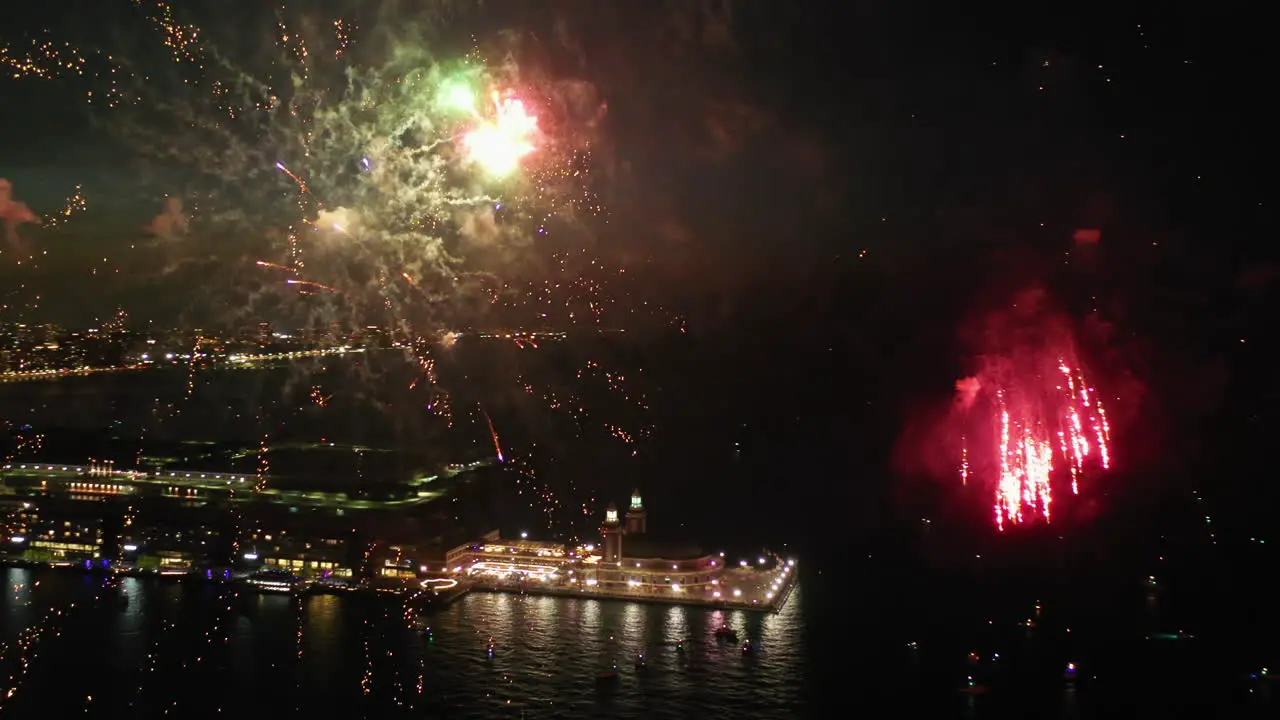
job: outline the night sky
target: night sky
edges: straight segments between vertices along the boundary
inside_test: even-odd
[[[645,297],[682,312],[691,332],[727,347],[750,347],[759,364],[734,382],[757,388],[766,371],[784,387],[821,385],[844,400],[816,412],[877,414],[947,390],[965,363],[958,328],[1032,284],[1045,285],[1073,314],[1097,313],[1115,328],[1119,361],[1141,376],[1154,415],[1148,453],[1213,429],[1235,437],[1266,437],[1276,415],[1260,398],[1275,398],[1276,383],[1264,370],[1276,344],[1266,325],[1278,278],[1264,170],[1260,26],[1212,4],[1131,12],[1087,3],[983,7],[916,2],[862,2],[825,9],[753,2],[405,2],[373,3],[309,2],[291,17],[357,17],[362,35],[359,60],[377,64],[394,32],[453,54],[501,40],[527,72],[587,86],[607,109],[593,135],[595,188],[609,209],[609,223],[592,226],[587,248],[643,277]],[[184,182],[183,169],[139,162],[112,112],[83,103],[87,79],[4,78],[0,111],[0,174],[13,182],[15,196],[47,218],[80,183],[89,209],[60,229],[23,225],[22,236],[45,257],[36,269],[0,255],[0,286],[10,293],[6,313],[83,323],[125,304],[134,318],[218,299],[150,275],[154,261],[129,255],[167,191]],[[153,32],[128,2],[10,2],[1,36],[13,57],[38,38],[113,49],[158,83],[175,81]],[[172,3],[219,47],[249,66],[270,56],[274,19],[263,2]],[[1102,230],[1098,246],[1076,253],[1071,234],[1080,227]],[[99,282],[89,272],[104,254],[125,278]],[[1200,452],[1202,468],[1226,455],[1225,446]],[[27,310],[26,292],[42,292],[39,310]],[[1232,463],[1251,464],[1247,453],[1231,453]]]

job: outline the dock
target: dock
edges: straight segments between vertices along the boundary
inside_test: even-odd
[[[541,582],[510,583],[473,581],[462,590],[459,595],[471,590],[485,592],[645,603],[650,604],[696,606],[710,609],[733,610],[767,613],[777,613],[783,609],[796,585],[796,572],[788,572],[770,597],[746,599],[694,597],[663,593],[606,589],[596,587],[553,585]]]
[[[582,585],[555,585],[544,582],[507,583],[490,580],[460,579],[442,577],[408,580],[402,585],[392,585],[385,581],[375,582],[332,583],[307,581],[291,592],[304,594],[367,595],[401,595],[428,590],[432,591],[426,598],[423,609],[445,606],[473,591],[481,592],[642,603],[649,604],[694,606],[712,609],[768,613],[777,613],[783,609],[796,585],[796,572],[787,572],[769,597],[747,599],[695,597],[653,592],[604,589]],[[217,583],[247,581],[247,573],[207,573],[201,570],[165,573],[114,569],[109,571],[96,567],[89,569],[78,563],[49,563],[6,560],[3,565],[36,569],[58,569],[97,574],[107,573],[137,577]],[[254,589],[251,584],[246,583],[246,589]]]

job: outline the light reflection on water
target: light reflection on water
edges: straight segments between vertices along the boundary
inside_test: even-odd
[[[759,616],[686,607],[476,592],[430,614],[431,636],[405,628],[399,600],[317,595],[296,602],[289,597],[244,593],[229,605],[218,601],[220,587],[206,583],[128,579],[122,583],[128,604],[101,603],[85,610],[74,630],[46,645],[23,688],[20,706],[55,714],[83,713],[84,696],[94,694],[93,707],[103,716],[173,707],[198,715],[215,709],[245,713],[333,712],[338,708],[358,709],[363,717],[450,715],[466,717],[576,717],[797,717],[803,653],[797,597],[779,615]],[[35,608],[16,601],[27,588],[12,589],[40,577],[40,606],[86,598],[97,581],[76,573],[5,569],[4,642],[11,642]],[[736,626],[743,639],[759,644],[760,651],[745,659],[738,646],[717,641],[712,632],[724,621]],[[80,689],[66,691],[64,673],[74,665],[78,676],[103,674]],[[601,685],[596,676],[603,665],[617,661],[619,682]],[[86,657],[76,639],[101,638],[103,650]],[[159,669],[146,677],[146,655],[157,652]],[[229,643],[214,636],[220,620]],[[497,651],[491,659],[486,650],[491,636]],[[130,701],[140,693],[145,699],[130,710]],[[634,662],[640,652],[646,656],[643,669]]]

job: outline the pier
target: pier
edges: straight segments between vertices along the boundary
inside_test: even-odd
[[[754,601],[750,602],[736,601],[724,598],[683,597],[671,595],[578,587],[566,587],[527,585],[515,585],[495,583],[475,583],[462,592],[472,591],[557,597],[632,602],[651,604],[695,606],[714,609],[777,613],[782,610],[794,587],[794,580],[788,580],[783,591],[764,602]]]

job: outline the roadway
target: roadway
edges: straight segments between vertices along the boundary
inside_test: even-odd
[[[232,502],[260,502],[296,506],[307,506],[354,510],[399,509],[420,505],[441,497],[446,493],[419,489],[411,497],[387,500],[372,500],[346,497],[344,493],[277,489],[270,486],[271,476],[263,476],[265,486],[260,490],[253,489],[259,478],[254,475],[193,471],[164,471],[151,473],[118,469],[97,465],[10,463],[0,467],[0,474],[44,479],[53,478],[84,482],[88,485],[112,483],[189,488],[227,494]],[[486,465],[482,462],[461,466],[452,466],[443,473],[443,477],[451,477]],[[412,485],[421,487],[439,479],[441,474],[416,479]],[[109,494],[117,491],[90,487],[82,491]]]
[[[177,365],[190,360],[188,356],[165,357],[169,364],[158,364],[150,359],[139,363],[121,366],[93,367],[85,366],[74,368],[34,370],[28,371],[12,371],[0,373],[0,382],[46,381],[67,377],[146,370]],[[197,359],[213,361],[223,367],[248,367],[263,363],[333,355],[340,355],[366,352],[365,348],[340,347],[320,350],[294,351],[279,353],[259,353],[255,354],[233,353],[223,357],[203,355]]]

